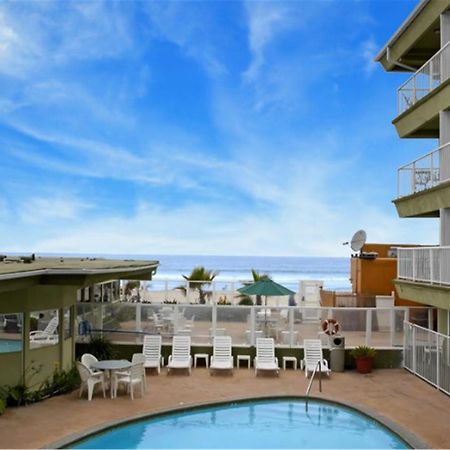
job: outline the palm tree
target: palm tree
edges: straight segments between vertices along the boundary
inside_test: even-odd
[[[261,273],[256,271],[255,269],[251,269],[252,279],[253,277],[253,283],[247,282],[243,284],[245,285],[249,285],[262,280],[269,280],[272,278],[267,274]],[[241,294],[237,297],[241,299],[240,302],[248,300],[250,300],[250,297],[246,295],[242,294]],[[256,295],[256,305],[262,305],[262,296],[260,295]]]
[[[189,290],[190,289],[198,290],[199,296],[200,304],[206,304],[206,293],[203,289],[203,286],[211,283],[218,274],[218,272],[211,271],[206,269],[202,266],[194,268],[191,272],[189,276],[182,275],[184,279],[188,281]],[[177,288],[183,290],[186,296],[186,288],[184,287]]]

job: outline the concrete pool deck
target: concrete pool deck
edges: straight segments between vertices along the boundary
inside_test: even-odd
[[[255,377],[253,370],[235,368],[233,376],[222,374],[211,376],[205,368],[195,368],[190,377],[182,372],[168,375],[164,369],[159,376],[152,373],[147,376],[148,389],[144,397],[131,401],[129,396],[121,395],[116,399],[104,398],[98,393],[90,403],[85,398],[79,399],[77,392],[57,397],[26,407],[7,409],[4,415],[0,416],[0,448],[40,448],[75,435],[130,417],[203,403],[266,396],[303,396],[308,385],[303,372],[291,370],[281,371],[279,378],[267,375]],[[355,372],[332,373],[330,379],[324,378],[322,394],[318,390],[318,382],[314,382],[312,393],[315,397],[348,403],[374,413],[409,431],[431,448],[450,448],[450,398],[416,377],[401,369],[377,370],[368,375],[361,375]]]

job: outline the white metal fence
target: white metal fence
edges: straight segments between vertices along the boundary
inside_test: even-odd
[[[397,198],[413,194],[433,187],[444,181],[450,179],[450,170],[440,170],[441,164],[450,161],[450,143],[448,143],[411,162],[400,167],[397,172]]]
[[[398,278],[411,281],[445,285],[450,285],[450,247],[446,246],[436,247],[397,248],[397,268]]]
[[[142,342],[144,334],[161,334],[164,344],[170,344],[174,335],[186,334],[191,336],[193,345],[210,345],[214,335],[230,335],[235,346],[253,346],[257,337],[274,337],[277,346],[300,347],[305,338],[322,338],[324,345],[328,345],[329,339],[322,331],[321,325],[325,319],[334,318],[340,325],[340,332],[346,337],[346,346],[369,345],[379,348],[400,348],[403,344],[403,324],[405,320],[431,327],[433,315],[428,312],[432,309],[423,307],[415,308],[402,307],[386,308],[330,308],[243,306],[236,306],[173,304],[149,304],[123,302],[108,304],[97,304],[81,303],[77,305],[78,338],[81,342],[87,339],[90,333],[100,333],[115,342],[134,344]]]
[[[398,108],[398,113],[400,114],[407,110],[446,80],[449,76],[449,71],[445,69],[445,61],[450,58],[450,46],[449,43],[443,47],[412,76],[403,84],[399,87],[397,92]]]
[[[428,382],[449,395],[450,395],[450,337],[419,326],[409,322],[405,322],[404,347],[404,360],[403,364],[405,368]]]

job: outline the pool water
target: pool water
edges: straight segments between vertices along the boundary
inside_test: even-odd
[[[21,340],[1,339],[0,340],[0,353],[17,352],[22,350],[22,342]]]
[[[307,413],[303,400],[282,400],[251,401],[227,405],[207,407],[181,412],[176,412],[117,427],[74,444],[71,448],[89,448],[96,449],[121,448],[295,448],[410,448],[405,442],[378,422],[354,410],[332,403],[310,401]]]

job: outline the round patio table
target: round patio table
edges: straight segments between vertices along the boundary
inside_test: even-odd
[[[112,375],[114,371],[118,370],[122,370],[129,369],[132,365],[130,361],[124,360],[102,360],[91,364],[91,368],[94,369],[102,370],[106,372],[109,378],[110,382],[110,390],[111,398],[114,398],[112,379]]]

